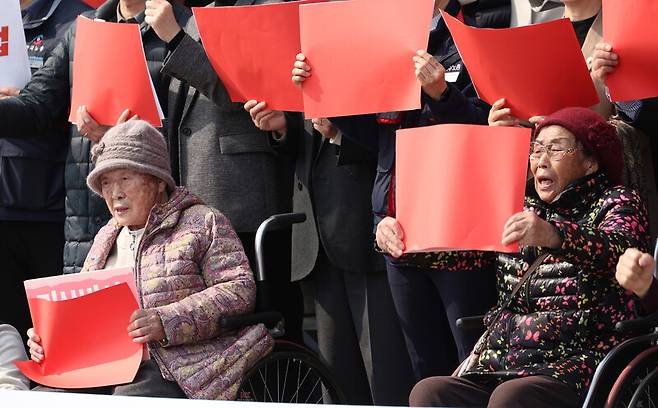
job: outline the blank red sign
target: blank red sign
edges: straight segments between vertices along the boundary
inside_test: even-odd
[[[635,100],[658,96],[658,31],[655,20],[658,15],[658,1],[654,0],[603,0],[603,28],[605,41],[613,45],[613,51],[619,55],[619,63],[615,72],[608,76],[607,83],[612,100],[617,101],[626,101]]]
[[[291,111],[303,111],[302,91],[291,82],[291,72],[295,57],[301,50],[299,34],[299,5],[317,2],[317,0],[252,6],[205,8],[192,8],[203,44],[210,61],[234,102],[245,102],[252,99],[260,101],[266,101],[269,109]]]
[[[304,106],[307,118],[342,116],[367,113],[420,109],[420,86],[415,77],[413,57],[417,51],[427,47],[434,0],[380,0],[376,1],[354,0],[305,5],[300,7],[300,24],[301,48],[312,69],[312,76],[303,84]]]
[[[78,106],[85,105],[89,113],[99,124],[113,126],[123,111],[128,108],[132,115],[137,115],[142,119],[157,127],[161,126],[161,113],[146,63],[139,26],[135,24],[124,24],[95,21],[79,16],[76,21],[76,33],[73,68],[73,82],[70,121],[75,123]]]
[[[523,120],[539,115],[548,115],[564,107],[575,106],[589,107],[598,103],[599,99],[571,23],[566,19],[540,24],[508,29],[479,29],[467,26],[446,13],[442,13],[481,99],[491,104],[504,97],[513,114]]]
[[[516,252],[519,245],[502,246],[501,242],[503,227],[508,218],[523,209],[529,146],[531,131],[523,128],[449,124],[399,130],[396,139],[396,216],[404,231],[406,252],[423,252],[439,250],[489,250],[505,252]]]

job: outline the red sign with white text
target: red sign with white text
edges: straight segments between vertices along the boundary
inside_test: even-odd
[[[71,274],[24,281],[34,328],[39,335],[44,349],[44,360],[39,364],[33,361],[16,362],[17,367],[29,378],[42,385],[59,388],[84,388],[118,384],[132,381],[146,349],[128,336],[127,327],[131,315],[138,307],[135,284],[132,267]]]
[[[43,278],[28,280],[24,282],[25,289],[28,299],[42,299],[50,301],[57,301],[73,299],[79,297],[113,286],[123,283],[127,284],[137,299],[134,277],[133,279],[133,268],[115,268],[77,274],[72,274],[60,275]]]
[[[7,87],[21,89],[30,79],[31,75],[23,26],[20,4],[19,0],[8,0],[4,1],[0,1],[0,87]]]
[[[35,330],[39,335],[44,352],[44,360],[39,364],[31,360],[15,362],[16,366],[29,378],[43,385],[59,388],[84,388],[105,386],[130,382],[134,379],[142,359],[143,346],[132,341],[127,330],[129,319],[138,306],[133,294],[127,284],[123,283],[93,293],[72,299],[57,301],[50,301],[42,299],[29,299],[30,311],[33,318]]]
[[[7,26],[3,26],[1,27],[0,28],[0,57],[8,56],[9,54],[9,27]]]

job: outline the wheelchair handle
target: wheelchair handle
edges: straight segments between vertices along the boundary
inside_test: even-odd
[[[219,321],[219,328],[223,330],[233,330],[252,325],[263,323],[269,329],[271,329],[277,325],[282,319],[281,313],[272,311],[270,312],[264,312],[241,315],[222,317]]]
[[[620,332],[636,332],[641,331],[646,332],[655,328],[658,327],[658,311],[650,315],[632,320],[627,320],[619,322],[615,326],[615,331]]]
[[[473,329],[480,329],[484,327],[484,315],[480,315],[474,316],[463,317],[456,320],[456,327],[460,329],[466,329],[464,330]]]
[[[262,222],[258,228],[255,237],[255,252],[257,264],[257,267],[255,272],[256,280],[261,282],[265,280],[264,247],[264,239],[267,233],[268,232],[273,229],[282,229],[291,227],[292,225],[306,221],[306,215],[303,213],[287,213],[274,215]]]

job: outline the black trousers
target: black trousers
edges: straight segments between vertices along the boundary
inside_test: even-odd
[[[393,298],[407,346],[416,381],[432,376],[451,374],[457,366],[471,351],[484,329],[466,330],[457,328],[455,323],[458,318],[485,314],[496,302],[495,271],[493,265],[474,271],[450,271],[393,264],[387,260],[388,278]]]
[[[528,408],[580,408],[585,398],[577,394],[575,390],[559,380],[546,376],[532,376],[505,381],[501,385],[491,384],[486,385],[462,378],[443,376],[427,378],[417,384],[412,391],[409,398],[409,406],[414,407],[428,406],[435,407]]]
[[[385,271],[347,271],[333,264],[320,245],[317,261],[310,280],[302,282],[313,286],[319,349],[321,355],[327,363],[345,396],[347,404],[370,405],[406,405],[409,393],[414,382],[413,376],[401,329],[395,311]]]
[[[31,319],[23,282],[25,280],[62,274],[63,266],[63,251],[64,241],[63,222],[42,222],[0,221],[0,320],[12,325],[18,330],[26,341],[26,330],[32,326]]]
[[[303,298],[299,283],[291,281],[291,230],[286,230],[269,232],[265,237],[264,248],[264,257],[266,268],[266,281],[273,310],[281,312],[285,321],[285,334],[284,338],[303,345],[302,327],[304,308]],[[242,243],[246,254],[249,260],[252,270],[256,271],[255,243],[254,245],[255,233],[249,232],[242,232],[237,234]]]

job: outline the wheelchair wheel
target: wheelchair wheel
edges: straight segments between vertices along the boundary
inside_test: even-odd
[[[274,351],[267,356],[251,369],[246,374],[238,392],[237,401],[277,402],[316,404],[339,404],[345,402],[341,392],[322,361],[310,351],[294,344],[277,342]]]
[[[607,408],[656,408],[658,405],[658,347],[654,346],[637,355],[626,367],[619,376],[612,387],[605,406]]]

